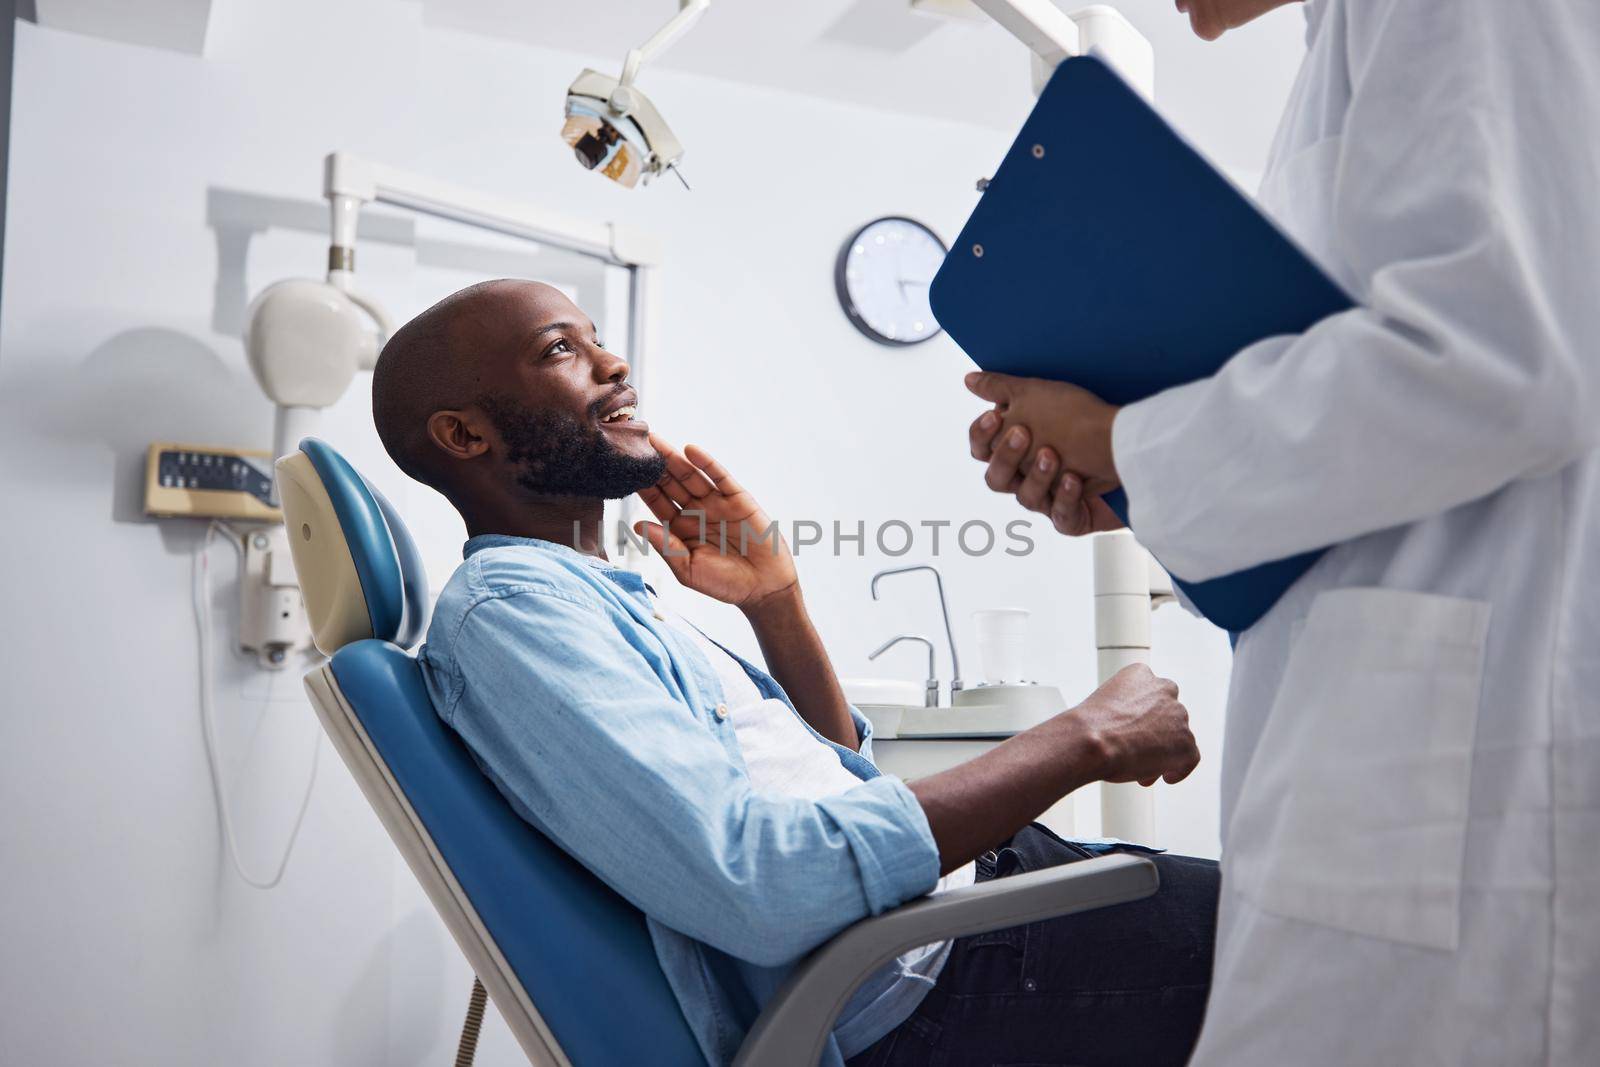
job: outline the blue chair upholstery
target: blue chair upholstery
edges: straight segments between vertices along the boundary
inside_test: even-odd
[[[467,748],[434,712],[416,659],[403,650],[422,635],[427,599],[427,582],[415,544],[394,509],[341,455],[320,440],[308,439],[301,444],[325,490],[357,574],[374,636],[336,649],[329,664],[339,691],[495,944],[568,1058],[575,1064],[704,1064],[703,1058],[656,959],[643,915],[520,817],[480,771]]]
[[[389,501],[348,463],[337,451],[318,439],[306,438],[300,447],[310,460],[335,512],[342,536],[356,570],[373,636],[409,649],[422,636],[427,614],[427,578],[416,544]]]

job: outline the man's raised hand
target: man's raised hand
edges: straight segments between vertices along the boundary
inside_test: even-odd
[[[663,556],[674,575],[685,586],[749,612],[770,597],[791,592],[797,585],[796,568],[785,541],[754,499],[713,456],[696,445],[688,445],[682,452],[652,432],[650,442],[668,464],[660,481],[638,494],[659,522],[638,521],[633,527]]]

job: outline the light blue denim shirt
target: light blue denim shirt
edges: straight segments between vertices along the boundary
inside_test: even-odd
[[[937,849],[921,807],[902,781],[880,773],[871,762],[869,723],[852,707],[861,745],[854,751],[827,742],[862,785],[816,801],[755,792],[748,778],[731,719],[715,712],[723,700],[721,684],[703,655],[656,616],[642,577],[554,543],[489,534],[468,541],[465,560],[440,595],[420,658],[432,700],[515,810],[646,914],[659,962],[709,1062],[730,1062],[758,1013],[799,958],[847,926],[932,891],[940,874]],[[905,1020],[929,988],[929,980],[889,967],[863,985],[841,1015],[821,1062],[838,1065]],[[739,660],[764,697],[788,698],[769,675]]]

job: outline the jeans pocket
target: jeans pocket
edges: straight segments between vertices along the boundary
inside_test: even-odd
[[[1019,873],[1023,873],[1030,869],[1030,864],[1020,851],[1010,846],[998,850],[994,863],[994,877],[999,878],[1009,877]]]

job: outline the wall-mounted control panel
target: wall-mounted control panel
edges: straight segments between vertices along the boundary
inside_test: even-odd
[[[281,510],[272,503],[272,458],[270,452],[155,442],[148,450],[145,492],[145,513],[152,516],[221,518],[257,522],[281,522]]]

